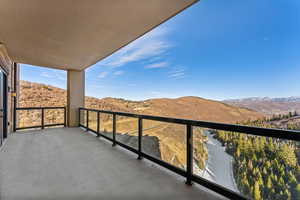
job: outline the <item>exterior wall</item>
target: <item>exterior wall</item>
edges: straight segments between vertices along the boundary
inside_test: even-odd
[[[79,112],[78,108],[83,107],[84,107],[85,89],[85,71],[78,71],[68,70],[67,75],[67,112],[68,126],[71,127],[79,126]]]
[[[17,94],[14,98],[13,94],[15,93],[18,94],[18,87],[14,88],[14,71],[16,68],[17,74],[17,78],[16,82],[18,86],[19,80],[18,82],[19,76],[19,67],[17,64],[15,68],[14,66],[15,64],[13,63],[8,54],[4,45],[0,43],[0,67],[6,72],[7,76],[7,85],[8,89],[7,102],[7,115],[8,127],[7,125],[8,134],[12,132],[13,130],[13,110],[14,100],[17,99]]]

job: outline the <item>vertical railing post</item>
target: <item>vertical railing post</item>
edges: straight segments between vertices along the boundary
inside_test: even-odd
[[[16,97],[14,97],[14,103],[13,118],[13,132],[16,132],[17,126],[17,111],[16,104],[15,100],[16,102]]]
[[[44,108],[41,108],[41,128],[44,129]]]
[[[100,113],[98,110],[97,115],[97,137],[100,137]]]
[[[66,107],[64,107],[64,127],[68,126],[67,125],[66,116],[67,115],[66,111]]]
[[[79,108],[79,126],[83,125],[81,123],[81,108]]]
[[[142,150],[142,143],[143,127],[143,122],[141,117],[139,117],[138,120],[138,159],[141,160],[142,158],[142,154],[141,156]]]
[[[115,146],[116,144],[116,114],[113,114],[113,142],[112,146]]]
[[[187,167],[187,171],[186,184],[188,185],[192,185],[193,166],[193,133],[192,126],[189,124],[188,124],[186,129],[187,133],[186,143],[187,147],[187,164],[186,162]]]
[[[89,129],[89,110],[86,110],[87,114],[86,112],[86,131],[90,130]]]

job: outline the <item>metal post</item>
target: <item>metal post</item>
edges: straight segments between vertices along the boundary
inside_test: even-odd
[[[14,63],[13,66],[13,88],[14,92],[13,105],[14,109],[13,118],[13,131],[16,132],[17,128],[17,120],[18,122],[17,115],[17,99],[18,101],[17,94],[17,73],[18,67],[17,63]]]
[[[44,108],[41,108],[41,128],[44,129]]]
[[[16,104],[17,99],[15,96],[13,99],[14,103],[13,118],[13,132],[16,132],[17,124],[17,107],[16,109],[17,102]]]
[[[66,107],[64,107],[64,127],[68,126],[67,125],[66,118],[67,113],[66,115]]]
[[[138,159],[141,160],[142,158],[141,154],[142,150],[142,143],[143,127],[143,122],[141,117],[139,117],[138,120]]]
[[[113,142],[112,146],[115,146],[116,144],[116,114],[113,114]]]
[[[83,125],[81,123],[81,110],[83,109],[79,108],[79,126]]]
[[[187,168],[187,175],[186,184],[188,185],[192,185],[193,166],[193,132],[192,127],[191,125],[187,125],[187,130],[186,128],[187,134],[187,139],[186,143],[187,147],[187,164],[186,162]]]
[[[86,110],[87,114],[86,115],[86,131],[88,131],[89,127],[89,112],[90,111]]]
[[[97,115],[97,137],[100,137],[100,133],[99,135],[100,131],[100,113],[98,110]]]

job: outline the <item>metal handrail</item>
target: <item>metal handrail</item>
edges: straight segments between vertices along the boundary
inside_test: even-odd
[[[186,125],[197,126],[204,128],[216,129],[220,130],[227,131],[242,133],[259,136],[271,137],[281,139],[285,139],[289,140],[300,141],[300,131],[280,129],[266,128],[254,127],[242,125],[229,124],[213,122],[193,120],[187,119],[183,119],[168,117],[145,115],[131,113],[121,112],[117,112],[102,110],[82,108],[79,109],[83,110],[87,110],[91,111],[104,113],[109,114],[115,114],[120,116],[124,116],[136,118],[140,118],[150,120],[180,124]]]
[[[17,107],[16,110],[31,110],[46,109],[63,109],[67,108],[62,106],[60,107]]]
[[[222,186],[207,180],[199,176],[193,174],[193,126],[235,132],[258,136],[270,137],[287,140],[300,141],[300,131],[276,129],[255,127],[240,125],[229,124],[185,119],[146,115],[122,112],[117,112],[102,110],[83,108],[79,108],[79,126],[84,128],[88,131],[95,133],[98,137],[100,136],[112,142],[113,146],[118,145],[137,154],[138,155],[138,159],[145,158],[166,168],[186,178],[186,184],[190,185],[195,182],[231,199],[249,199],[241,194],[240,194]],[[187,156],[186,170],[182,169],[149,155],[142,151],[142,137],[143,135],[142,120],[151,120],[186,125],[186,148]],[[116,140],[116,116],[124,116],[138,119],[138,150]],[[105,135],[100,132],[100,113],[110,114],[113,115],[113,137],[111,138]],[[97,112],[97,130],[89,129],[89,112]],[[82,124],[80,119],[81,111],[87,111],[86,120],[86,125]]]
[[[61,126],[67,127],[66,126],[66,107],[17,107],[19,108],[15,108],[15,115],[17,115],[17,111],[20,110],[41,110],[41,124],[36,126],[18,127],[17,126],[17,120],[15,116],[14,118],[14,128],[13,126],[14,131],[28,129],[40,128],[43,129],[46,127]],[[63,109],[64,111],[64,121],[63,123],[49,124],[45,124],[45,115],[44,117],[45,110],[53,110],[56,109]]]

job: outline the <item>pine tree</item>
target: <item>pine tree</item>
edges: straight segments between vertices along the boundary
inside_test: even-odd
[[[282,145],[278,153],[278,157],[284,162],[282,163],[285,163],[293,167],[296,166],[297,162],[297,159],[295,154],[292,148],[290,148],[287,144],[283,144],[285,145]]]
[[[257,200],[261,200],[262,198],[261,199],[261,194],[258,182],[255,182],[253,194],[254,194],[254,199]]]
[[[269,189],[272,189],[272,184],[273,186],[271,178],[269,177],[271,176],[268,176],[267,183],[266,187]]]
[[[300,199],[300,184],[297,184],[297,185],[295,189],[294,195],[294,199]]]
[[[241,154],[239,147],[237,147],[236,153],[236,157],[239,158]]]

